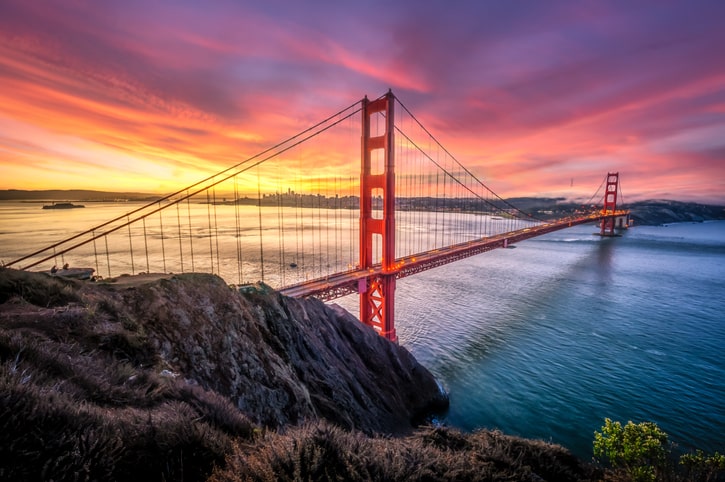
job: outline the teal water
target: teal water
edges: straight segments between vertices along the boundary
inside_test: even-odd
[[[442,422],[462,429],[497,428],[507,433],[561,443],[583,458],[591,458],[593,434],[607,417],[624,422],[655,421],[681,448],[725,452],[725,221],[660,227],[635,227],[617,239],[593,236],[594,226],[580,226],[519,243],[515,249],[497,250],[401,280],[396,291],[397,332],[401,343],[438,377],[450,393],[452,406]]]
[[[619,421],[656,421],[683,450],[695,448],[725,453],[725,221],[660,227],[637,226],[616,239],[594,236],[595,226],[575,227],[519,243],[515,249],[499,249],[399,280],[396,295],[396,324],[399,341],[439,378],[451,395],[451,408],[441,422],[466,430],[495,427],[507,433],[561,443],[583,458],[591,458],[593,433],[602,426],[605,416]],[[38,204],[0,203],[0,261],[7,261],[123,213],[130,205],[96,204],[68,212],[43,211]],[[357,301],[348,297],[335,301],[357,314]],[[83,265],[90,260],[71,258],[71,265]],[[234,225],[234,219],[221,218],[220,225]],[[237,263],[224,259],[221,267]],[[330,240],[343,239],[335,233]],[[278,244],[272,239],[270,251]]]

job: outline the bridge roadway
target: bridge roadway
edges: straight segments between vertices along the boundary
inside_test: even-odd
[[[393,271],[397,279],[498,248],[504,248],[520,241],[581,224],[600,221],[606,218],[615,218],[628,215],[629,211],[619,210],[609,214],[595,213],[586,216],[565,218],[553,222],[482,238],[397,259]],[[359,284],[370,277],[391,272],[384,272],[380,264],[368,269],[357,269],[322,277],[286,287],[279,290],[284,295],[298,298],[313,297],[326,301],[347,295],[358,293]]]

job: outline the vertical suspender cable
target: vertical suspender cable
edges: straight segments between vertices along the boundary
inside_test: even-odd
[[[286,268],[285,259],[284,230],[284,225],[283,208],[284,210],[283,196],[281,184],[281,177],[278,176],[278,188],[279,192],[278,199],[278,234],[279,262],[281,274],[281,286],[286,286],[285,279]]]
[[[150,266],[148,249],[147,232],[146,227],[145,218],[146,217],[142,218],[142,222],[144,238],[145,255],[147,268],[147,273],[150,273]],[[94,241],[94,248],[95,246],[95,239]],[[94,235],[95,237],[95,232]]]
[[[92,231],[93,241],[94,256],[95,262],[95,272],[99,274],[99,267],[97,249],[95,235],[95,231]],[[147,255],[147,259],[148,261],[148,257]]]
[[[214,260],[212,234],[211,209],[211,201],[210,196],[208,188],[206,191],[207,205],[207,220],[209,243],[209,257],[211,265],[211,273],[214,274]]]
[[[167,272],[165,253],[165,249],[164,238],[163,225],[161,205],[159,201],[159,217],[160,235],[162,252],[163,270],[164,273],[168,273]]]
[[[298,196],[300,208],[300,225],[301,251],[301,266],[303,266],[304,271],[305,279],[309,279],[307,273],[308,273],[307,266],[305,260],[305,250],[306,252],[305,243],[305,219],[304,221],[305,209],[304,211],[305,203],[304,205],[305,197],[299,192]],[[300,182],[298,189],[300,191],[302,187]]]
[[[334,265],[334,272],[340,272],[339,255],[342,244],[341,242],[340,231],[341,226],[338,219],[339,211],[339,204],[338,178],[336,175],[334,178],[333,192],[334,198],[333,206],[334,222],[334,232],[333,230],[335,254]]]
[[[191,212],[190,201],[190,197],[187,189],[186,203],[187,205],[187,213],[189,228],[189,240],[190,248],[191,264],[191,268],[192,272],[195,272],[195,264],[193,244],[193,237]]]
[[[433,244],[434,248],[438,248],[438,231],[439,227],[438,223],[439,213],[438,215],[439,195],[439,171],[436,171],[436,183],[435,188],[436,190],[434,207],[435,205],[435,223],[434,240]]]
[[[265,280],[264,273],[264,251],[263,247],[262,214],[262,204],[261,185],[259,169],[259,166],[257,166],[257,170],[258,206],[259,235],[260,245],[260,253],[261,275],[261,280],[264,281]]]
[[[309,232],[310,241],[309,245],[310,252],[308,256],[310,260],[310,269],[309,271],[311,279],[315,277],[315,268],[316,264],[315,251],[315,243],[314,204],[315,200],[313,179],[308,179],[308,187],[310,192],[309,197],[309,201],[304,205],[309,212],[309,224],[305,224]]]
[[[108,277],[111,278],[111,270],[109,250],[108,243],[107,234],[104,238],[106,251],[107,265]]]
[[[330,275],[330,264],[331,258],[329,250],[330,250],[330,225],[329,216],[330,212],[329,193],[329,177],[325,177],[324,194],[325,205],[326,239],[326,275]]]
[[[235,237],[236,245],[237,265],[238,283],[243,284],[242,259],[241,230],[239,215],[239,193],[238,189],[237,176],[234,176],[234,196],[235,218]]]
[[[129,219],[127,216],[127,224],[129,241],[129,245],[131,261],[131,270],[133,276],[135,273],[134,261],[133,250],[132,239],[130,221],[129,223]]]
[[[183,238],[182,233],[180,218],[180,209],[178,201],[176,204],[177,222],[177,228],[179,239],[179,250],[181,269],[180,269],[182,273],[185,272],[184,269],[183,253],[182,238]]]
[[[213,187],[212,190],[213,197],[214,215],[214,235],[216,247],[217,269],[217,274],[221,276],[220,252],[219,245],[218,225],[217,210],[216,191],[216,187]]]
[[[299,169],[298,167],[294,182],[295,190],[294,196],[295,214],[295,248],[296,256],[295,261],[301,269],[305,270],[304,261],[304,253],[300,251],[300,238],[302,226],[300,220],[300,200],[299,185]],[[299,276],[297,280],[299,282]]]

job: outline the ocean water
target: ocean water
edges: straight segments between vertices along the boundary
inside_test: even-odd
[[[396,292],[397,332],[401,343],[439,378],[452,397],[449,412],[441,421],[468,431],[480,428],[497,428],[507,433],[559,443],[586,459],[592,456],[593,432],[602,426],[606,417],[624,422],[655,421],[683,451],[694,448],[725,453],[725,221],[655,227],[639,226],[614,239],[594,236],[594,226],[579,226],[519,243],[515,249],[498,250],[400,280]]]
[[[485,428],[562,444],[584,459],[591,458],[593,434],[607,417],[625,422],[655,421],[682,450],[700,449],[725,453],[725,221],[655,227],[638,226],[613,239],[594,236],[595,226],[579,226],[518,243],[514,249],[499,249],[399,280],[396,293],[396,325],[399,342],[435,374],[451,395],[451,406],[440,422],[468,431]],[[5,262],[125,212],[131,205],[89,204],[85,210],[44,211],[36,204],[0,203],[0,258]],[[348,297],[334,301],[357,315],[357,299]],[[350,233],[331,233],[331,241],[349,243]],[[330,212],[331,219],[341,213]]]

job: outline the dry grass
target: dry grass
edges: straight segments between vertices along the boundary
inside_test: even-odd
[[[358,432],[348,432],[324,422],[316,422],[289,430],[286,434],[270,433],[253,445],[235,444],[234,453],[228,457],[226,467],[217,469],[209,480],[214,482],[231,481],[291,481],[310,480],[382,481],[395,480],[418,481],[490,481],[505,480],[538,481],[542,480],[563,481],[598,480],[601,476],[593,467],[583,464],[560,446],[506,436],[498,432],[484,431],[468,435],[450,429],[430,427],[417,431],[414,435],[402,438],[370,437]]]
[[[298,427],[283,427],[280,432],[259,430],[226,396],[178,376],[163,376],[163,368],[171,368],[150,332],[163,333],[169,321],[163,318],[145,319],[127,305],[139,299],[103,295],[110,287],[85,285],[60,279],[0,269],[0,480],[207,480],[386,480],[540,480],[565,481],[596,479],[600,474],[558,446],[510,437],[494,431],[464,434],[454,430],[428,427],[404,437],[369,436],[359,431],[346,431],[326,421],[311,421]],[[277,345],[267,348],[285,355],[298,335],[291,332],[273,339]],[[190,347],[213,352],[216,331]],[[154,289],[138,292],[149,298],[138,306],[150,306],[157,301]],[[167,343],[179,349],[178,357],[186,356],[179,338],[168,338]],[[214,303],[215,316],[231,316],[224,304]],[[355,331],[349,335],[351,346],[363,345]],[[298,358],[312,363],[314,355],[302,350]],[[322,370],[319,381],[324,385],[330,377]],[[264,344],[264,332],[255,341]],[[200,277],[198,283],[208,283],[208,278]]]

